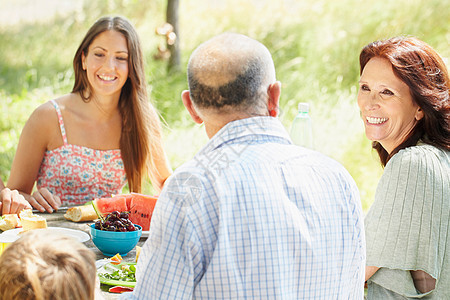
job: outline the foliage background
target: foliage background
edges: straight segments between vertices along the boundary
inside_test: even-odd
[[[381,0],[375,1],[353,0],[198,0],[180,1],[179,13],[183,71],[178,74],[167,74],[166,61],[154,60],[158,45],[164,44],[164,38],[155,34],[155,28],[164,23],[166,0],[139,1],[135,0],[86,1],[58,0],[0,0],[0,144],[0,177],[6,182],[22,127],[33,110],[39,105],[71,90],[73,82],[72,60],[75,50],[88,28],[102,15],[121,15],[127,17],[135,26],[142,40],[145,55],[148,87],[153,102],[159,110],[165,125],[165,145],[173,169],[191,158],[207,140],[202,126],[193,125],[180,100],[180,92],[187,87],[185,69],[190,53],[200,43],[217,34],[227,31],[239,32],[254,38],[265,44],[273,55],[278,78],[282,83],[281,120],[288,130],[298,102],[310,102],[316,149],[334,158],[343,164],[354,178],[360,190],[363,206],[366,211],[373,200],[374,192],[382,170],[365,136],[356,103],[357,85],[359,74],[358,56],[361,48],[369,42],[398,35],[414,35],[432,45],[445,58],[450,57],[450,2],[438,0]],[[152,189],[149,182],[145,189],[150,193]]]

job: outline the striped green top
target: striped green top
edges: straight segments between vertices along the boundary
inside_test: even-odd
[[[366,265],[381,267],[369,280],[367,299],[406,299],[410,298],[437,299],[450,299],[450,157],[450,152],[425,144],[421,144],[400,151],[392,157],[386,166],[376,191],[375,200],[365,219],[367,251],[367,260]],[[415,289],[409,270],[423,270],[436,279],[436,289],[426,294],[422,294]]]

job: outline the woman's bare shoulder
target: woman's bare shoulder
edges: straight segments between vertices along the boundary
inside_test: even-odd
[[[49,140],[53,134],[57,130],[58,118],[55,109],[50,101],[49,101],[42,104],[35,109],[31,114],[24,127],[22,131],[20,140],[28,146],[25,147],[39,147],[46,148],[48,144]]]
[[[27,123],[30,123],[36,126],[36,125],[40,127],[43,125],[50,124],[55,120],[57,120],[57,116],[56,111],[51,101],[47,101],[36,108],[32,113]]]
[[[52,102],[55,102],[62,111],[66,105],[71,98],[73,94],[68,94],[62,96],[46,102],[37,107],[33,112],[30,117],[30,121],[34,120],[42,124],[53,124],[53,125],[57,122],[58,118],[57,112],[55,106]]]
[[[53,134],[56,136],[60,135],[59,130],[60,130],[58,124],[59,124],[57,111],[55,106],[52,102],[56,102],[57,105],[62,111],[66,105],[67,101],[73,97],[73,94],[67,94],[48,101],[42,104],[35,109],[30,116],[25,126],[28,132],[31,132],[40,135],[44,132],[49,136]]]

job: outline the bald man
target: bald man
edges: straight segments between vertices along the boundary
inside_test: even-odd
[[[133,293],[121,296],[127,299],[363,299],[365,249],[364,244],[363,218],[358,191],[353,180],[341,165],[319,153],[293,145],[285,129],[277,118],[281,86],[276,80],[274,64],[267,48],[260,43],[243,35],[224,33],[202,44],[193,52],[188,65],[189,91],[182,92],[182,101],[195,123],[204,123],[209,141],[192,160],[177,169],[166,183],[154,210],[149,238],[144,245],[137,266],[137,285]]]

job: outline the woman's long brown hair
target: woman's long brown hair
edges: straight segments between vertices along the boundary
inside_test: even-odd
[[[450,83],[448,71],[444,62],[437,52],[430,46],[424,42],[414,37],[396,37],[385,40],[377,41],[369,44],[363,48],[360,54],[360,74],[362,74],[364,67],[371,58],[378,57],[388,59],[392,65],[394,74],[406,84],[408,85],[414,102],[423,110],[424,116],[416,125],[404,141],[390,153],[385,150],[378,141],[372,143],[373,148],[378,152],[382,165],[385,166],[391,157],[399,151],[405,148],[416,145],[419,140],[425,141],[424,142],[446,150],[450,150]]]
[[[82,54],[87,55],[91,43],[100,33],[111,30],[119,32],[126,38],[129,53],[128,60],[128,66],[129,72],[127,80],[122,88],[118,106],[122,119],[122,130],[120,140],[120,148],[129,186],[131,192],[141,192],[143,178],[151,168],[156,169],[151,156],[161,151],[161,127],[158,115],[155,109],[148,100],[144,68],[144,61],[139,38],[135,30],[129,21],[121,17],[102,17],[90,28],[79,47],[74,57],[73,64],[75,75],[75,81],[72,93],[79,93],[84,101],[89,102],[92,94],[91,88],[86,74],[82,68]]]

